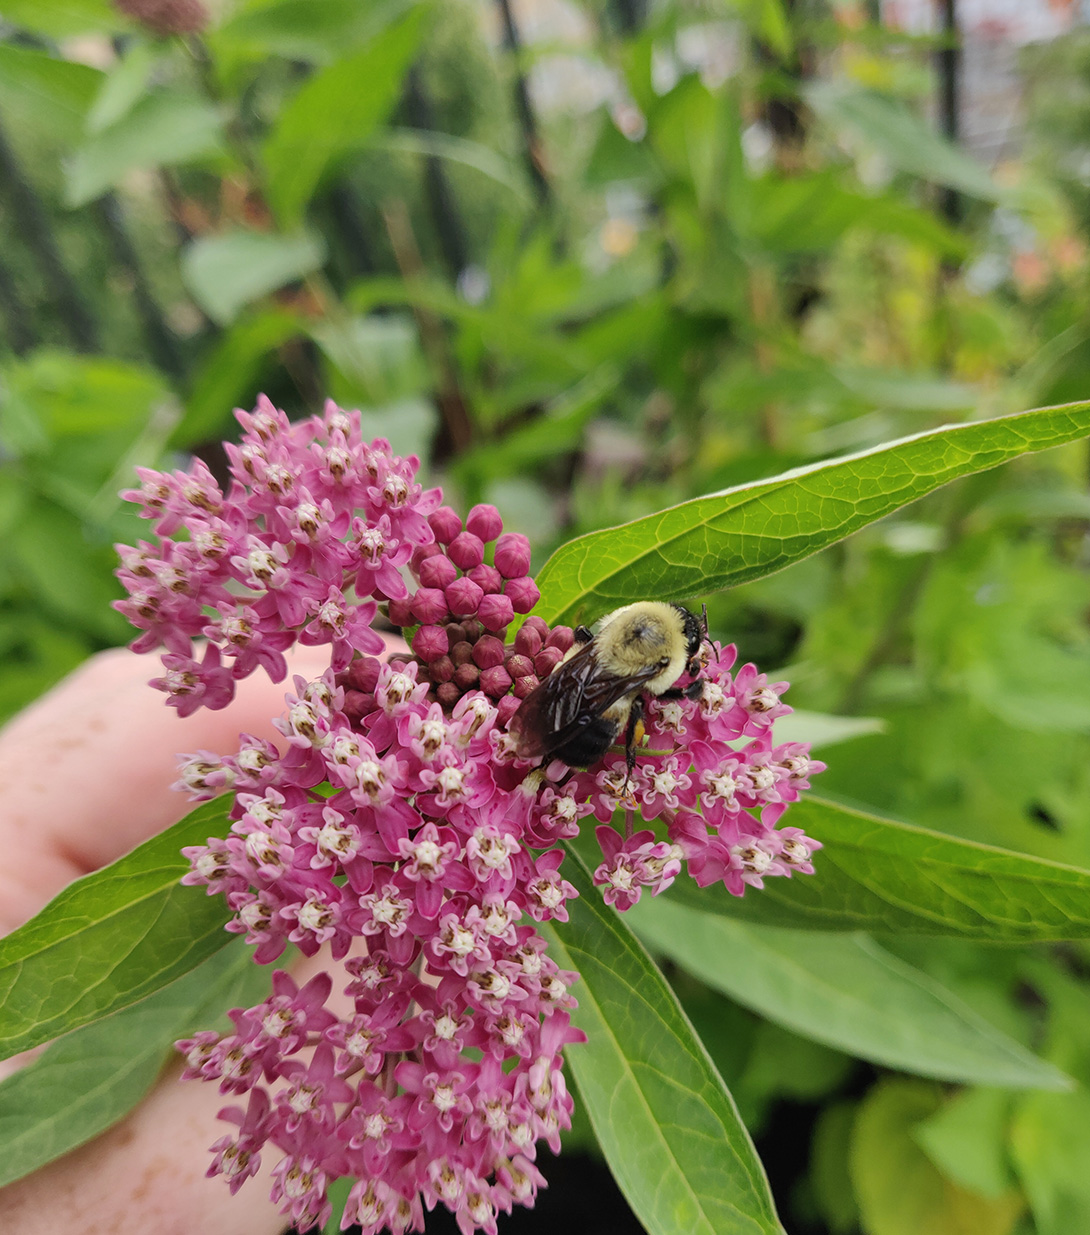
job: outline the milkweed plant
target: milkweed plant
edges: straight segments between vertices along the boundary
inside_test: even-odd
[[[423,1230],[425,1211],[444,1204],[465,1233],[496,1230],[496,1212],[532,1204],[545,1179],[537,1163],[541,1141],[557,1153],[573,1107],[562,1069],[562,1049],[586,1038],[571,1022],[576,977],[550,957],[539,924],[565,920],[576,888],[564,878],[562,844],[594,820],[602,859],[593,876],[607,903],[622,911],[686,873],[702,886],[719,881],[736,896],[770,878],[812,873],[817,841],[783,822],[784,813],[823,765],[810,759],[807,745],[774,740],[786,682],[771,683],[750,663],[735,670],[736,649],[712,644],[697,697],[651,701],[639,761],[630,774],[622,750],[586,770],[520,758],[506,727],[523,700],[573,647],[573,630],[529,615],[510,638],[513,622],[539,602],[526,537],[504,532],[497,508],[478,504],[463,518],[417,481],[418,459],[394,456],[387,441],[364,441],[359,415],[328,403],[323,414],[294,424],[263,398],[252,413],[240,413],[241,443],[227,446],[231,480],[225,493],[201,461],[173,474],[142,470],[140,489],[126,494],[152,523],[157,539],[120,549],[127,598],[117,606],[141,632],[134,650],[163,649],[164,675],[152,681],[181,715],[229,704],[237,681],[258,670],[286,678],[285,650],[297,642],[329,647],[329,666],[320,677],[292,682],[276,744],[243,735],[236,755],[198,751],[184,758],[179,785],[198,801],[229,794],[230,832],[184,850],[192,869],[182,879],[224,899],[231,913],[226,929],[244,935],[258,963],[274,963],[291,943],[309,957],[325,946],[342,967],[351,1016],[326,1008],[335,980],[325,972],[298,989],[287,971],[277,970],[269,998],[231,1014],[233,1033],[200,1032],[180,1043],[187,1078],[213,1083],[237,1102],[220,1112],[234,1130],[214,1143],[212,1169],[237,1190],[270,1152],[278,1155],[273,1195],[300,1230],[328,1221],[330,1180],[354,1178],[341,1222],[366,1232]],[[411,639],[412,654],[378,660],[385,644],[372,625],[379,613]],[[666,834],[631,827],[635,814]]]
[[[722,915],[840,930],[895,927],[998,940],[1077,936],[1090,922],[1090,874],[923,831],[812,798],[809,778],[823,770],[805,742],[777,738],[786,687],[708,636],[695,688],[649,699],[633,768],[619,746],[590,768],[522,757],[508,727],[523,702],[573,649],[573,627],[638,599],[688,600],[778,570],[958,477],[1090,433],[1090,406],[1071,405],[945,428],[700,499],[567,543],[533,577],[529,543],[489,504],[458,513],[382,440],[366,441],[359,413],[335,407],[295,423],[262,397],[227,450],[226,486],[198,459],[174,473],[139,469],[140,486],[124,494],[150,523],[149,539],[120,548],[121,611],[139,631],[132,648],[162,658],[151,684],[181,716],[229,705],[239,681],[258,671],[286,686],[275,742],[240,733],[235,750],[184,753],[177,785],[196,805],[181,824],[68,890],[0,944],[6,1055],[136,1006],[241,936],[258,966],[276,965],[255,999],[231,1008],[227,1032],[192,1024],[178,1042],[185,1082],[215,1085],[225,1097],[208,1169],[234,1190],[271,1163],[274,1199],[298,1230],[422,1231],[437,1205],[452,1211],[462,1232],[497,1231],[497,1214],[533,1204],[573,1117],[568,1065],[614,1175],[647,1229],[665,1232],[683,1211],[709,1232],[782,1232],[760,1163],[723,1082],[654,962],[625,924],[625,913],[648,895]],[[323,649],[324,673],[290,678],[286,654],[295,643]],[[292,952],[329,957],[329,968],[299,986],[286,966]],[[67,965],[87,992],[82,1002],[44,980],[50,965]],[[55,1140],[26,1169],[64,1150]],[[405,638],[392,655],[381,631]]]

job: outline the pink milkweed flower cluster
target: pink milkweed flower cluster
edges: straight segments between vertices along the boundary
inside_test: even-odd
[[[537,602],[525,538],[506,533],[494,507],[476,506],[464,521],[415,481],[418,462],[362,438],[359,415],[328,404],[323,415],[293,424],[263,398],[253,413],[239,412],[243,440],[227,450],[232,479],[225,493],[202,462],[170,475],[145,470],[132,497],[155,526],[157,541],[120,549],[129,599],[117,604],[141,631],[134,648],[163,647],[164,676],[154,681],[182,715],[229,702],[236,680],[261,667],[276,681],[288,675],[284,652],[296,641],[330,646],[329,670],[313,681],[294,678],[275,744],[244,735],[234,755],[200,752],[184,759],[179,785],[199,801],[230,793],[230,833],[186,850],[192,868],[183,880],[227,899],[230,931],[244,934],[260,963],[274,962],[291,943],[308,956],[325,947],[348,976],[341,992],[324,973],[300,988],[280,971],[265,1002],[233,1013],[234,1033],[199,1033],[182,1044],[188,1077],[209,1080],[239,1100],[220,1114],[236,1130],[214,1144],[211,1170],[235,1189],[256,1172],[266,1145],[280,1152],[272,1194],[300,1230],[329,1220],[328,1183],[344,1175],[356,1179],[341,1221],[369,1232],[423,1230],[424,1212],[442,1203],[465,1232],[496,1230],[496,1212],[532,1203],[544,1180],[535,1163],[542,1140],[555,1152],[573,1110],[562,1072],[562,1049],[584,1037],[571,1023],[573,975],[549,959],[537,923],[567,920],[566,902],[577,893],[560,873],[563,842],[591,815],[604,857],[593,878],[619,910],[670,885],[685,865],[700,885],[721,881],[736,895],[770,877],[810,872],[815,842],[779,819],[821,765],[799,744],[775,744],[772,733],[786,683],[770,683],[749,664],[733,672],[735,649],[712,646],[699,698],[650,701],[638,764],[630,776],[620,751],[587,771],[521,761],[505,728],[514,711],[572,647],[572,631],[529,616],[508,644],[507,625]],[[411,637],[412,655],[375,660],[383,642],[371,627],[379,607]],[[636,813],[661,824],[666,838],[630,827]],[[609,825],[621,811],[625,834]]]

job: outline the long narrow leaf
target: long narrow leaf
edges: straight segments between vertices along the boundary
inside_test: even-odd
[[[569,1060],[597,1136],[621,1190],[649,1235],[782,1235],[763,1170],[730,1095],[662,975],[616,912],[607,908],[578,855],[572,852],[563,869],[581,896],[569,904],[570,922],[549,927],[551,953],[560,964],[579,970],[577,1024],[587,1032],[589,1041],[569,1051]]]
[[[937,1079],[1001,1087],[1067,1089],[1073,1084],[1064,1074],[989,1023],[934,979],[888,952],[863,933],[839,934],[750,925],[708,914],[659,898],[644,898],[630,913],[631,923],[642,938],[710,986],[797,1033],[878,1064]]]
[[[254,965],[249,950],[238,941],[188,974],[135,1005],[73,1032],[50,1046],[37,1060],[0,1084],[0,1188],[81,1145],[117,1122],[140,1101],[156,1080],[173,1041],[196,1030],[210,1028],[227,1008],[250,1005],[261,999],[269,986],[270,970]]]
[[[593,618],[618,605],[649,597],[667,600],[691,598],[770,574],[810,555],[955,479],[996,466],[1019,456],[1090,435],[1090,402],[1081,402],[930,431],[846,457],[801,468],[770,479],[698,498],[615,528],[591,533],[568,542],[554,553],[537,577],[542,596],[535,612],[551,623]]]
[[[816,875],[768,879],[763,891],[749,890],[743,898],[732,897],[721,886],[699,889],[691,880],[679,879],[667,894],[706,912],[717,912],[772,925],[843,931],[855,930],[949,936],[997,942],[1072,940],[1090,937],[1090,871],[911,826],[807,795],[791,807],[787,820],[826,846],[815,856]]]
[[[50,1040],[132,1004],[195,967],[231,940],[223,929],[227,915],[222,898],[201,895],[201,891],[178,884],[188,865],[179,852],[182,846],[202,843],[212,833],[225,830],[223,804],[209,802],[116,862],[73,883],[27,923],[0,941],[0,1059]]]

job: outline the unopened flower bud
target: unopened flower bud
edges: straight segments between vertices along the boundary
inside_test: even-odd
[[[540,678],[546,677],[563,658],[564,654],[558,647],[545,647],[533,659],[534,672]]]
[[[463,621],[463,626],[465,633],[465,638],[471,643],[475,643],[485,634],[485,629],[482,623],[474,617]]]
[[[350,689],[345,691],[343,706],[343,712],[351,720],[358,720],[372,711],[375,706],[375,698],[373,693],[359,691]]]
[[[467,641],[468,638],[464,624],[452,621],[447,623],[445,628],[452,647],[459,642]]]
[[[411,599],[411,612],[415,620],[428,625],[437,624],[445,619],[448,613],[448,607],[444,592],[438,589],[426,588],[420,588]]]
[[[480,538],[483,542],[489,542],[496,539],[502,531],[503,526],[502,519],[496,507],[489,504],[478,504],[469,511],[465,524],[467,530]]]
[[[461,697],[462,693],[453,681],[442,682],[437,688],[436,693],[438,701],[443,708],[448,710],[456,704]]]
[[[458,572],[453,562],[440,552],[427,558],[421,563],[417,576],[424,587],[443,590],[458,577]]]
[[[505,665],[509,674],[515,679],[534,673],[533,662],[528,657],[515,653],[507,657]]]
[[[515,697],[522,699],[531,693],[539,684],[539,680],[533,673],[517,678],[514,683],[514,693]]]
[[[479,668],[473,662],[468,662],[459,666],[455,671],[453,679],[454,684],[462,691],[466,691],[475,687],[481,674]]]
[[[498,698],[507,693],[511,686],[512,682],[511,676],[503,666],[497,666],[486,670],[480,676],[480,687],[488,695],[493,698]]]
[[[432,541],[428,544],[417,546],[412,553],[409,564],[411,573],[419,579],[421,570],[426,561],[435,556],[442,556],[442,547]]]
[[[503,585],[503,578],[495,567],[483,562],[468,572],[469,577],[482,588],[485,594],[501,593]]]
[[[544,645],[544,636],[535,626],[531,625],[532,618],[521,627],[515,637],[514,648],[516,652],[524,656],[535,657]]]
[[[449,641],[445,630],[439,625],[422,625],[413,636],[412,645],[413,650],[422,660],[429,662],[439,657],[446,655],[449,649]]]
[[[507,595],[491,594],[483,597],[477,611],[478,617],[486,629],[497,632],[505,629],[514,618],[514,608],[511,600]]]
[[[483,636],[473,647],[473,659],[480,669],[484,670],[504,663],[505,657],[505,647],[501,640],[493,636]]]
[[[533,580],[528,575],[518,578],[508,579],[505,588],[505,595],[509,598],[516,613],[529,613],[536,604],[540,597],[540,592]]]
[[[574,644],[574,631],[568,626],[557,626],[550,631],[546,640],[546,647],[559,649],[562,653],[566,653]]]
[[[452,645],[450,649],[449,654],[453,663],[457,667],[473,660],[473,645],[464,640]]]
[[[452,583],[443,591],[449,611],[456,616],[465,617],[470,617],[476,614],[479,605],[483,597],[482,589],[467,577],[463,576]]]
[[[428,522],[438,542],[447,545],[457,537],[462,530],[462,522],[458,515],[449,506],[442,506],[428,516]]]
[[[367,655],[354,659],[343,675],[343,683],[347,688],[364,692],[373,693],[378,680],[381,667],[380,662],[376,659]],[[339,685],[342,679],[338,679]]]
[[[388,607],[388,616],[392,624],[402,628],[413,624],[410,598],[390,600]]]
[[[428,666],[428,674],[432,681],[437,684],[451,681],[454,675],[455,667],[449,655],[444,655],[430,662]]]
[[[515,579],[526,575],[530,568],[531,556],[530,543],[526,536],[519,533],[506,533],[497,539],[494,557],[494,565],[506,579]]]
[[[497,701],[496,705],[498,714],[498,722],[500,726],[505,728],[516,711],[517,711],[522,701],[513,695],[505,695]]]
[[[451,561],[461,569],[466,572],[483,563],[484,546],[480,538],[469,532],[462,532],[450,544],[448,548],[448,555]]]
[[[115,5],[118,10],[138,21],[154,33],[161,36],[191,34],[201,32],[208,24],[210,14],[201,0],[115,0]]]

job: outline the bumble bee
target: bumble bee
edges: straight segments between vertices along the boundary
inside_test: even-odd
[[[574,767],[588,767],[600,760],[623,732],[629,774],[635,765],[636,745],[646,694],[662,698],[699,698],[704,682],[698,676],[706,661],[700,650],[707,636],[706,623],[680,605],[649,601],[627,605],[605,616],[596,635],[583,625],[575,629],[575,644],[554,670],[526,697],[508,725],[520,757],[550,756]],[[685,672],[695,679],[682,690],[674,687]]]

